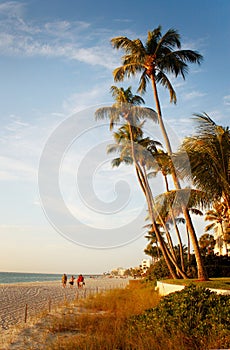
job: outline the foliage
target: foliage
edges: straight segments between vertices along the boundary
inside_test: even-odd
[[[206,255],[214,252],[215,242],[214,236],[210,234],[204,233],[199,239],[199,244],[201,251],[202,255]]]
[[[188,71],[188,63],[196,63],[200,64],[202,57],[198,52],[190,50],[181,50],[180,34],[175,29],[169,29],[166,33],[162,34],[160,25],[152,31],[149,31],[146,42],[144,45],[140,39],[129,40],[131,39],[122,36],[114,38],[111,41],[112,46],[117,49],[121,49],[126,53],[122,58],[122,66],[115,69],[113,73],[115,81],[123,81],[125,77],[129,78],[138,74],[141,73],[138,90],[138,92],[143,93],[146,91],[146,86],[150,79],[154,79],[156,83],[160,84],[168,90],[170,95],[170,101],[176,103],[176,94],[170,81],[167,75],[182,76],[185,80],[185,76]]]
[[[202,258],[205,268],[210,278],[225,277],[230,277],[230,257],[225,255],[226,256],[219,256],[212,253],[204,255]],[[160,280],[166,278],[171,278],[166,264],[162,257],[159,261],[152,265],[148,270],[146,274],[146,280],[149,281]],[[195,258],[194,254],[191,254],[189,263],[185,257],[185,269],[186,273],[189,278],[197,278],[197,271]]]
[[[164,259],[164,258],[161,257],[159,261],[158,261],[152,265],[150,267],[147,271],[146,274],[146,280],[150,281],[159,280],[163,278],[171,277],[166,263]]]
[[[176,164],[179,168],[182,174],[186,177],[192,178],[195,187],[205,192],[212,202],[224,200],[225,203],[228,209],[230,205],[230,132],[228,127],[224,127],[216,124],[206,113],[196,115],[195,117],[197,128],[197,133],[193,136],[185,138],[182,143],[180,155]],[[187,158],[188,156],[191,168],[192,169],[188,169],[187,164]],[[186,157],[183,159],[184,154]]]
[[[172,293],[164,297],[156,307],[145,311],[143,314],[132,318],[131,325],[138,330],[143,329],[154,335],[163,330],[168,336],[175,335],[178,331],[183,333],[188,340],[192,338],[194,346],[193,348],[199,348],[210,338],[217,337],[218,336],[221,347],[230,347],[230,338],[229,334],[230,328],[230,295],[219,295],[209,290],[202,287],[197,287],[191,284],[179,292]]]
[[[212,254],[210,254],[205,257],[204,258],[204,264],[210,278],[213,277],[230,277],[230,257],[228,256],[220,256]]]
[[[78,299],[72,304],[65,304],[55,313],[50,314],[44,319],[36,324],[36,333],[31,328],[31,337],[23,337],[21,349],[25,349],[70,350],[74,349],[83,350],[112,350],[116,349],[125,350],[202,350],[229,347],[229,297],[220,297],[203,289],[199,292],[194,289],[189,291],[176,293],[162,299],[150,284],[144,284],[140,281],[134,280],[127,288],[98,294],[85,299]],[[206,335],[206,326],[209,331]],[[158,310],[157,318],[155,310]],[[195,330],[198,323],[198,331]],[[189,327],[191,327],[191,335]]]

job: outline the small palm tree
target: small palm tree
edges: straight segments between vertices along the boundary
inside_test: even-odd
[[[208,232],[211,230],[215,231],[216,236],[216,240],[217,248],[219,249],[220,253],[221,254],[222,254],[223,244],[224,242],[226,246],[226,252],[227,250],[228,239],[226,239],[228,236],[228,228],[229,222],[228,211],[226,206],[224,202],[215,202],[212,209],[208,210],[206,213],[205,220],[207,221],[211,221],[211,224],[209,224],[205,227],[205,231]]]
[[[215,240],[213,236],[213,235],[206,233],[199,238],[199,244],[201,248],[204,253],[204,255],[212,253],[215,245]]]

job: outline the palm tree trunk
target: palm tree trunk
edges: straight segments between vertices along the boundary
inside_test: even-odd
[[[157,212],[158,217],[163,228],[165,232],[167,239],[170,250],[173,257],[176,262],[176,257],[171,236],[167,227],[164,220],[163,219],[160,213],[161,212]],[[145,167],[143,167],[144,171],[145,178],[147,179],[147,176]],[[150,190],[151,192],[151,189]]]
[[[188,278],[184,271],[183,272],[177,263],[176,259],[170,252],[164,242],[162,238],[155,220],[155,216],[153,210],[153,209],[155,206],[155,205],[151,189],[148,182],[147,176],[145,172],[143,172],[144,180],[145,178],[146,188],[146,192],[149,196],[150,209],[149,214],[150,212],[150,217],[154,220],[155,226],[156,226],[162,241],[166,253],[171,262],[180,276],[186,279]],[[160,214],[158,212],[159,219],[160,217],[161,222],[163,222],[163,220]],[[155,231],[156,235],[158,234]],[[170,238],[170,233],[169,236]]]
[[[187,239],[188,241],[188,252],[187,261],[190,262],[191,256],[190,240],[190,238],[187,226],[186,224]]]
[[[183,205],[182,204],[182,209],[186,222],[190,236],[193,247],[197,265],[198,277],[201,280],[207,280],[208,278],[207,274],[205,270],[200,251],[198,244],[198,242],[194,228],[188,209]],[[157,112],[158,116],[158,120],[165,143],[166,149],[169,155],[171,156],[172,154],[172,150],[168,135],[167,134],[163,120],[160,105],[155,78],[153,74],[151,77],[152,85]],[[182,188],[181,187],[177,176],[174,167],[172,167],[172,176],[175,188],[178,190]]]
[[[182,270],[185,271],[184,261],[183,252],[183,246],[179,230],[173,213],[171,208],[171,215],[170,213],[172,220],[173,224],[175,229],[179,244],[179,249],[181,265]]]
[[[172,219],[173,223],[177,236],[179,244],[180,259],[181,263],[181,267],[184,272],[185,270],[184,262],[183,251],[183,247],[181,238],[180,233],[177,226],[176,222],[171,205],[170,206],[170,216]],[[166,192],[169,192],[169,186],[168,182],[167,175],[163,174],[163,175],[165,182]]]

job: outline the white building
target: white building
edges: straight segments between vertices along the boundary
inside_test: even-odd
[[[146,272],[151,265],[151,260],[149,259],[143,259],[141,263],[141,268],[144,273]]]

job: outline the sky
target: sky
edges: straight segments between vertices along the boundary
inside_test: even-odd
[[[186,80],[171,78],[178,100],[177,105],[170,105],[167,91],[159,87],[160,97],[164,119],[175,150],[183,138],[196,132],[192,114],[205,112],[218,124],[229,126],[230,98],[229,69],[230,53],[230,2],[226,0],[181,1],[177,0],[148,1],[144,0],[137,6],[135,2],[118,0],[114,2],[103,1],[49,0],[27,0],[23,1],[0,1],[0,122],[0,194],[0,238],[1,244],[0,271],[63,273],[104,273],[118,267],[128,268],[138,266],[143,258],[147,258],[143,251],[147,244],[145,224],[146,206],[132,167],[111,168],[111,161],[116,155],[106,153],[106,146],[114,142],[107,121],[95,122],[94,111],[101,106],[110,106],[113,102],[109,89],[114,84],[112,71],[121,64],[122,51],[113,50],[110,41],[113,37],[126,36],[131,39],[140,38],[144,43],[148,32],[161,25],[163,33],[172,28],[177,29],[181,36],[182,47],[198,51],[204,56],[203,64],[190,66]],[[161,136],[157,127],[153,124],[144,126],[146,133],[161,142]],[[146,106],[155,108],[150,85],[144,97]],[[132,91],[136,94],[137,80],[125,81],[120,85],[126,88],[132,84]],[[203,233],[204,222],[194,219],[198,236]],[[161,192],[163,185],[158,177],[153,187],[156,194]]]

